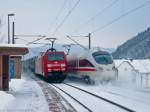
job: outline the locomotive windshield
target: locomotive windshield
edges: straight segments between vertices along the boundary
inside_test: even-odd
[[[112,64],[113,62],[113,60],[110,54],[106,52],[97,52],[92,54],[95,60],[98,64]]]
[[[50,61],[54,61],[58,60],[59,61],[64,60],[64,54],[58,54],[54,53],[56,54],[48,54],[48,60]]]

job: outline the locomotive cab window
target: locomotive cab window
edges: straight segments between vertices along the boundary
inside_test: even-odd
[[[113,63],[113,59],[111,55],[109,53],[105,52],[96,52],[92,54],[94,55],[93,56],[95,60],[98,64],[112,64]]]
[[[59,61],[64,60],[64,54],[48,54],[48,60],[50,61],[54,61],[58,60]]]
[[[79,66],[82,67],[94,67],[88,60],[84,59],[80,60],[79,61]]]

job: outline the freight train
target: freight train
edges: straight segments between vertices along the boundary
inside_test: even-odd
[[[108,52],[95,49],[93,50],[87,50],[83,53],[79,54],[70,55],[67,57],[68,63],[68,67],[69,77],[75,77],[84,79],[87,83],[95,83],[97,81],[104,82],[112,80],[116,80],[118,76],[118,71],[116,67],[115,66],[112,56]]]

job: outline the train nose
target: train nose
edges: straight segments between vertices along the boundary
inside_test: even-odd
[[[97,73],[97,77],[98,75],[97,79],[100,79],[102,81],[108,80],[106,81],[111,80],[112,80],[116,78],[117,74],[116,76],[117,72],[117,70],[115,66],[111,64],[112,65],[106,65],[100,66],[96,69],[98,70]]]
[[[116,69],[115,68],[114,66],[100,66],[99,65],[98,70],[102,72],[108,71],[108,72]]]
[[[47,64],[48,70],[49,71],[65,71],[66,69],[66,64],[65,63],[62,63],[58,64]]]

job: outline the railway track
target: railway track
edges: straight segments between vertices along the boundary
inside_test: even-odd
[[[71,104],[70,106],[70,103],[57,92],[54,88],[50,87],[48,82],[47,82],[41,77],[37,77],[33,75],[30,77],[37,82],[41,88],[43,92],[43,93],[45,96],[45,98],[48,104],[49,110],[51,112],[77,112],[76,109],[75,110]]]
[[[119,104],[108,99],[102,97],[94,94],[88,91],[84,90],[80,88],[69,84],[63,83],[65,86],[68,86],[77,90],[80,91],[84,92],[84,94],[87,94],[94,97],[98,99],[106,102],[123,110],[129,112],[135,112],[135,111],[129,108]],[[87,106],[83,103],[81,103],[83,102],[78,99],[80,98],[76,98],[70,94],[70,93],[65,91],[65,90],[61,88],[57,85],[55,84],[50,84],[61,91],[74,100],[79,104],[83,106],[86,110],[90,112],[95,112],[93,110],[88,107],[90,106]]]
[[[51,84],[53,86],[61,91],[74,100],[84,108],[88,111],[90,112],[94,112],[93,111],[81,102],[77,99],[75,98],[71,95],[59,87],[55,86],[57,85]]]
[[[123,88],[119,88],[121,91],[120,93],[120,91],[116,91],[118,89],[117,87],[115,91],[114,90],[109,90],[101,88],[100,89],[102,92],[110,94],[124,98],[135,101],[136,102],[140,102],[141,103],[150,105],[150,101],[147,99],[150,99],[150,97],[144,96],[146,94],[144,92],[136,90],[135,90],[134,94],[132,91],[130,92],[129,89],[125,88],[121,89]],[[140,93],[144,94],[143,93],[145,94],[141,97],[142,96],[137,94],[142,94]],[[127,93],[129,94],[126,94]],[[130,97],[129,95],[130,94]],[[146,99],[148,100],[145,100]]]

